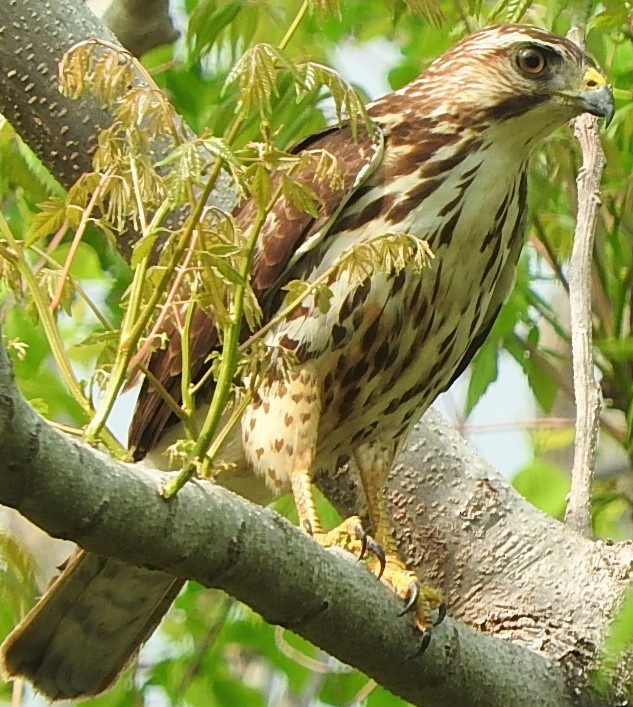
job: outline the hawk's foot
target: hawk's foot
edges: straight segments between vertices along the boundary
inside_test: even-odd
[[[314,532],[308,521],[304,521],[304,529],[323,547],[340,547],[357,556],[359,560],[368,555],[373,556],[373,560],[377,563],[380,575],[385,565],[385,556],[381,547],[365,530],[359,517],[352,515],[335,528],[327,532]]]
[[[381,578],[384,583],[391,588],[396,595],[404,600],[405,604],[400,616],[410,611],[414,613],[414,619],[418,628],[426,635],[431,627],[436,626],[443,620],[446,614],[446,607],[441,592],[427,585],[421,583],[417,576],[405,567],[404,563],[396,555],[387,555]],[[374,567],[375,559],[370,564],[375,569],[380,570],[380,566]],[[437,608],[437,617],[433,619],[432,614]]]

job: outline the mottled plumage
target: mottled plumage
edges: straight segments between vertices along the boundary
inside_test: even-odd
[[[268,320],[280,305],[280,287],[294,278],[313,280],[328,269],[351,246],[397,230],[427,241],[435,257],[426,270],[375,271],[359,284],[343,272],[328,282],[333,295],[327,313],[320,310],[311,297],[267,333],[266,344],[295,352],[297,363],[287,378],[272,377],[261,385],[242,417],[240,428],[219,454],[236,464],[235,479],[255,473],[275,492],[293,490],[302,523],[325,545],[337,542],[354,546],[355,518],[332,533],[322,533],[314,506],[311,481],[316,473],[331,474],[345,461],[359,473],[373,534],[387,554],[383,577],[403,599],[409,598],[419,628],[429,627],[431,610],[441,606],[440,593],[420,585],[397,557],[382,500],[381,485],[407,432],[436,397],[462,372],[487,334],[513,282],[515,265],[522,245],[526,207],[528,155],[537,143],[554,129],[585,110],[608,118],[614,108],[611,93],[591,60],[571,42],[536,28],[515,25],[487,28],[463,40],[435,61],[416,81],[370,105],[369,114],[377,128],[377,137],[363,132],[355,142],[348,127],[335,127],[304,141],[295,151],[325,149],[337,158],[344,173],[343,186],[336,191],[307,171],[299,175],[323,199],[316,219],[280,199],[269,216],[259,238],[252,271],[252,283]],[[179,585],[164,574],[134,569],[133,589],[127,589],[125,564],[81,554],[35,610],[8,640],[2,651],[9,674],[24,674],[51,698],[91,694],[103,689],[151,631]],[[144,382],[129,439],[137,459],[147,456],[154,465],[166,464],[159,452],[177,435],[170,412],[148,382]],[[173,396],[179,398],[181,357],[179,334],[172,322],[168,347],[153,354],[149,367]],[[217,344],[214,326],[201,311],[193,317],[193,380],[203,376],[206,357]],[[116,593],[145,595],[147,605],[127,631],[123,613],[107,614],[107,605],[114,602],[112,577],[117,577]],[[117,640],[110,657],[94,666],[85,647],[97,642],[101,623],[108,625],[106,640]],[[79,616],[87,626],[82,656],[58,638],[65,625],[80,635]],[[79,575],[91,602],[78,607],[73,586]],[[235,215],[245,229],[251,221],[254,207],[248,201]]]

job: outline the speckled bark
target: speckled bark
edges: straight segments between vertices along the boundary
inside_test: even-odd
[[[97,132],[110,124],[109,116],[92,101],[84,99],[72,100],[61,95],[57,88],[57,65],[66,50],[78,41],[90,37],[100,37],[116,43],[116,39],[83,4],[72,0],[4,0],[0,4],[0,111],[51,172],[66,189],[73,184],[80,174],[91,169],[90,156],[95,146]]]

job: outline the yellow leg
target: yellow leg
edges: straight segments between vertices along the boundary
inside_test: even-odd
[[[318,424],[321,411],[320,404],[320,391],[317,377],[305,367],[296,378],[288,384],[285,408],[286,417],[292,417],[292,455],[288,458],[289,470],[289,478],[299,517],[300,526],[324,547],[339,546],[361,557],[367,549],[371,550],[373,541],[364,532],[360,519],[356,516],[347,519],[336,528],[324,533],[317,513],[312,480],[318,437]]]
[[[382,548],[385,555],[384,564],[372,560],[382,581],[392,588],[395,593],[405,601],[404,612],[413,610],[417,627],[426,632],[433,624],[431,613],[434,609],[438,609],[438,618],[435,623],[439,623],[445,615],[445,607],[442,594],[434,588],[421,584],[417,576],[405,566],[399,555],[390,524],[383,491],[383,486],[394,459],[396,450],[394,446],[372,443],[359,448],[354,455],[366,498],[369,517],[376,541]]]
[[[361,558],[365,553],[367,548],[373,548],[373,542],[365,532],[359,517],[353,516],[346,519],[331,531],[323,532],[316,508],[313,492],[313,485],[308,471],[293,472],[291,478],[292,490],[299,517],[300,526],[307,532],[321,545],[325,547],[337,546],[345,549]]]

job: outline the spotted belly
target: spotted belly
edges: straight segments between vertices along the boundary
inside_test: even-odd
[[[332,305],[326,314],[314,306],[304,306],[300,316],[291,317],[270,336],[270,346],[291,348],[300,360],[290,379],[277,379],[260,388],[242,421],[243,446],[250,463],[278,493],[286,490],[293,465],[300,463],[316,472],[329,472],[361,445],[376,440],[399,442],[453,377],[485,317],[496,282],[508,256],[507,249],[499,248],[493,267],[488,267],[482,281],[482,264],[474,262],[457,276],[448,259],[436,259],[431,267],[420,274],[404,270],[390,274],[376,274],[351,291],[345,282],[334,283]]]

